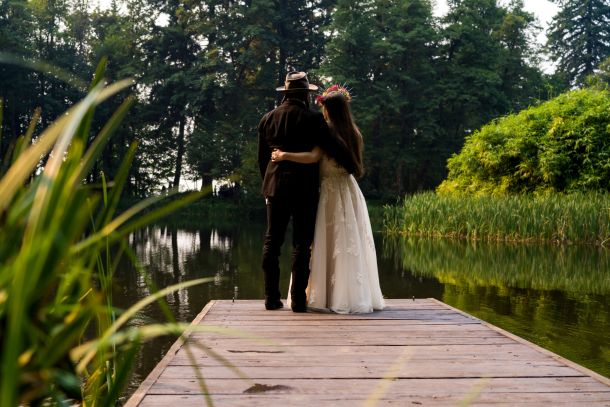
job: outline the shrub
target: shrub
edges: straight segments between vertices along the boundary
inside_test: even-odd
[[[568,92],[546,103],[497,120],[485,126],[468,137],[461,152],[448,160],[449,176],[438,188],[439,193],[462,193],[484,195],[502,195],[518,193],[530,193],[591,191],[610,191],[610,92],[602,89],[582,89]]]

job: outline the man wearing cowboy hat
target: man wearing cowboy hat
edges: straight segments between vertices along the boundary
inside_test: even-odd
[[[267,228],[264,239],[262,267],[264,272],[265,294],[265,306],[268,311],[283,308],[279,286],[279,256],[289,221],[292,217],[293,235],[291,303],[293,312],[307,312],[306,292],[310,271],[309,266],[317,210],[319,189],[319,173],[318,164],[302,164],[289,161],[271,162],[271,154],[274,149],[290,152],[301,152],[310,151],[317,145],[334,158],[349,171],[351,160],[346,146],[336,137],[331,134],[322,114],[309,109],[309,92],[316,91],[318,87],[309,83],[305,72],[290,71],[286,76],[285,85],[276,89],[284,94],[282,102],[278,107],[263,116],[258,126],[258,164],[263,181],[262,192],[266,199],[267,213]]]

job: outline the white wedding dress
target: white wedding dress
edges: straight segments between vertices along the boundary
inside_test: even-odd
[[[311,271],[307,291],[308,308],[315,309],[330,310],[337,313],[367,313],[384,308],[385,303],[380,289],[375,248],[370,221],[364,197],[354,177],[348,173],[331,158],[323,155],[320,161],[320,195],[317,213],[313,246],[310,264]]]

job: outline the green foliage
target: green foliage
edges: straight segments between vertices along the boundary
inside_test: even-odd
[[[261,203],[263,198],[260,192],[262,187],[262,180],[261,180],[257,162],[257,147],[255,143],[252,142],[247,144],[242,155],[242,167],[240,171],[240,181],[245,193],[241,195],[245,205],[251,208],[262,208]]]
[[[207,281],[203,279],[165,288],[123,312],[113,308],[111,290],[113,274],[122,252],[130,250],[121,242],[134,229],[198,198],[201,194],[195,194],[139,217],[139,213],[159,198],[142,202],[118,216],[114,215],[137,145],[132,144],[109,189],[103,176],[101,189],[95,190],[83,182],[109,138],[127,113],[134,99],[125,100],[91,143],[87,146],[95,108],[111,96],[132,85],[133,81],[123,81],[104,87],[102,65],[87,96],[42,132],[33,145],[34,125],[20,140],[11,158],[12,163],[0,180],[0,332],[0,405],[69,405],[75,402],[84,406],[114,406],[126,382],[138,342],[158,335],[181,332],[185,327],[176,325],[135,328],[125,328],[128,319],[146,305],[156,301],[173,290]],[[118,256],[112,260],[109,256],[110,248],[119,244]],[[36,170],[41,157],[48,157],[42,171]]]
[[[260,189],[250,187],[255,181],[250,178],[256,166],[250,154],[256,147],[256,127],[263,113],[275,106],[278,96],[274,89],[283,81],[287,71],[295,68],[310,71],[318,66],[322,58],[325,39],[321,27],[328,19],[333,1],[324,0],[308,1],[282,1],[277,2],[268,1],[246,2],[214,2],[193,26],[195,32],[203,33],[208,40],[207,49],[200,54],[198,68],[202,74],[195,118],[195,127],[187,144],[187,161],[204,184],[210,184],[213,178],[224,178],[236,173],[246,185],[243,189],[244,201],[251,202],[260,198]]]
[[[594,88],[610,90],[610,57],[609,57],[601,63],[598,70],[594,74],[587,78],[587,85]]]
[[[460,194],[437,194],[429,192],[406,197],[400,205],[386,207],[384,217],[384,229],[389,232],[410,235],[434,237],[445,237],[487,241],[581,243],[608,245],[610,241],[610,193],[576,193],[567,195],[555,194],[536,196],[529,195],[489,196],[472,196]]]
[[[288,69],[308,70],[314,84],[330,78],[335,82],[345,82],[354,89],[353,111],[365,138],[366,175],[361,186],[369,197],[388,200],[410,192],[434,188],[446,177],[445,160],[462,147],[465,136],[493,118],[522,109],[563,90],[565,75],[545,77],[539,69],[540,50],[535,41],[537,33],[533,16],[524,10],[522,0],[450,0],[447,16],[434,18],[431,0],[397,0],[233,1],[181,2],[174,0],[112,1],[108,9],[88,10],[86,3],[70,0],[33,2],[0,0],[0,50],[44,61],[86,78],[93,73],[96,61],[108,58],[107,77],[113,80],[131,76],[138,80],[137,104],[94,163],[86,182],[97,185],[101,171],[113,179],[133,140],[140,143],[124,191],[131,197],[146,197],[164,186],[180,184],[184,179],[195,179],[208,186],[213,179],[238,174],[245,183],[243,202],[255,202],[259,193],[250,169],[256,126],[261,115],[279,102],[275,87],[281,84]],[[0,96],[4,101],[3,133],[0,142],[0,155],[3,159],[26,130],[37,107],[44,128],[67,107],[84,96],[84,91],[44,70],[25,69],[2,63],[0,67]],[[119,105],[112,101],[98,109],[91,128],[98,132]]]
[[[0,97],[4,102],[5,118],[3,122],[3,130],[0,139],[0,160],[4,158],[6,152],[18,137],[24,133],[34,110],[34,100],[36,96],[31,84],[33,79],[31,73],[16,66],[0,64]],[[24,57],[31,57],[33,53],[32,46],[29,39],[34,28],[33,18],[29,12],[26,1],[0,1],[0,51],[13,54],[19,53]]]
[[[506,7],[499,6],[495,0],[463,0],[449,2],[449,13],[438,21],[432,16],[432,2],[423,0],[403,1],[338,1],[329,30],[331,36],[326,48],[327,58],[320,71],[337,82],[346,82],[354,88],[355,96],[352,105],[356,119],[365,137],[365,154],[367,173],[361,184],[368,196],[386,198],[436,186],[445,176],[445,160],[461,147],[465,134],[500,114],[522,109],[543,95],[544,79],[538,67],[538,50],[534,37],[536,33],[533,16],[524,11],[522,1],[513,1]]]
[[[85,57],[91,65],[103,59],[108,60],[105,75],[110,80],[119,80],[126,77],[136,78],[139,83],[143,83],[144,50],[142,44],[143,38],[149,34],[148,23],[156,17],[149,4],[137,2],[131,2],[125,6],[126,12],[121,14],[114,6],[107,10],[96,10],[82,18],[87,19],[89,23],[85,28]],[[153,192],[158,179],[153,178],[156,173],[151,169],[163,166],[158,164],[164,160],[158,155],[153,164],[149,146],[154,138],[150,131],[150,123],[142,112],[145,105],[142,97],[137,97],[137,102],[132,109],[132,113],[125,118],[96,161],[94,169],[88,178],[88,183],[100,183],[99,174],[103,171],[110,179],[114,177],[130,144],[137,140],[139,147],[129,172],[128,180],[124,191],[126,196],[143,198]],[[93,128],[98,129],[105,124],[117,107],[117,100],[110,100],[96,110]]]
[[[598,65],[605,59],[610,57],[610,3],[606,0],[553,0],[560,5],[560,11],[553,19],[549,28],[548,42],[547,44],[552,58],[558,65],[558,71],[566,74],[568,82],[574,85],[582,85],[585,81],[586,77],[593,74]]]
[[[455,0],[449,2],[450,12],[442,19],[445,26],[443,36],[447,41],[442,51],[446,61],[442,68],[441,81],[439,85],[446,96],[444,101],[443,116],[445,121],[454,123],[452,129],[460,137],[467,131],[474,129],[503,111],[503,95],[501,91],[502,82],[500,64],[501,45],[496,39],[498,35],[497,31],[502,27],[503,17],[505,10],[499,7],[496,0]]]
[[[431,2],[423,0],[404,1],[338,1],[329,30],[332,34],[326,49],[327,58],[320,71],[323,76],[332,78],[333,82],[346,83],[354,89],[353,111],[365,139],[365,159],[366,175],[362,187],[372,196],[382,197],[424,187],[427,180],[434,177],[430,172],[430,164],[424,160],[416,160],[416,156],[424,152],[433,156],[436,150],[437,135],[433,110],[435,100],[429,88],[435,81],[436,74],[433,63],[435,49],[434,45],[438,39],[433,20]]]
[[[197,100],[199,91],[197,87],[200,73],[196,66],[201,47],[197,38],[197,33],[192,31],[189,26],[194,16],[195,4],[170,0],[159,2],[165,12],[168,19],[167,25],[161,25],[151,22],[150,35],[145,44],[150,67],[143,79],[150,88],[150,94],[144,115],[155,131],[155,156],[169,155],[172,159],[167,162],[170,166],[164,167],[165,175],[170,181],[170,187],[178,187],[183,174],[183,164],[186,148],[186,135],[189,118],[192,117],[197,107],[192,103]],[[162,167],[159,162],[157,166],[157,171]]]
[[[494,194],[498,195],[535,192],[610,191],[610,94],[607,90],[584,89],[566,93],[553,100],[513,115],[494,121],[468,137],[460,154],[454,156],[448,161],[449,176],[438,188],[440,193],[459,192],[470,194]]]
[[[442,36],[446,40],[441,47],[441,53],[444,63],[440,64],[440,77],[435,90],[439,95],[439,116],[449,154],[462,147],[464,136],[494,118],[512,111],[518,111],[529,106],[534,100],[543,96],[542,90],[544,83],[538,64],[539,51],[535,43],[536,29],[534,16],[523,9],[523,1],[511,1],[507,7],[500,6],[496,0],[460,0],[449,2],[450,11],[443,19],[444,26]]]

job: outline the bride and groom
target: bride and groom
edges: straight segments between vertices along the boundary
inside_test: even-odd
[[[279,256],[289,222],[292,217],[292,271],[288,302],[294,312],[306,312],[308,308],[331,310],[338,313],[364,313],[385,308],[380,288],[373,237],[365,200],[354,178],[363,174],[362,156],[363,144],[361,135],[353,120],[349,106],[351,96],[346,88],[336,85],[330,87],[315,99],[321,107],[322,113],[311,110],[309,104],[309,93],[319,89],[308,82],[306,73],[293,71],[287,74],[284,86],[275,89],[283,94],[282,104],[263,116],[258,126],[258,163],[263,182],[262,192],[265,197],[267,212],[267,227],[264,239],[262,267],[264,272],[265,306],[268,311],[283,308],[279,286]]]

